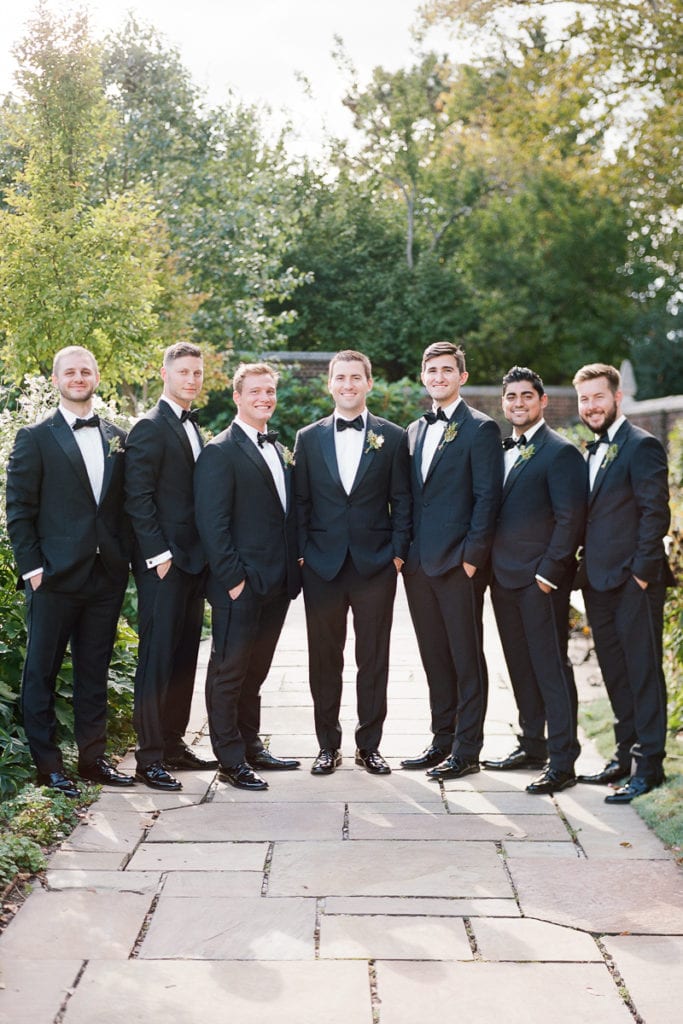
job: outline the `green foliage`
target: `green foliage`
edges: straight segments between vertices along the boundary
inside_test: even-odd
[[[47,864],[46,858],[39,846],[33,840],[17,835],[0,833],[0,885],[6,886],[20,873],[35,873],[44,869]]]

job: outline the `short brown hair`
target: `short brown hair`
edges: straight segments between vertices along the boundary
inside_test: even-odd
[[[279,378],[279,373],[270,365],[265,362],[257,362],[255,363],[243,363],[239,364],[234,374],[232,383],[233,390],[241,394],[242,392],[244,378],[249,374],[256,375],[271,375],[277,385]]]
[[[57,376],[59,363],[63,357],[67,357],[79,353],[85,354],[91,361],[96,373],[99,373],[97,361],[92,352],[83,346],[75,345],[65,347],[56,352],[53,359],[52,374]]]
[[[177,342],[166,349],[164,353],[163,364],[166,368],[171,363],[180,358],[187,357],[202,358],[202,350],[197,346],[188,342]]]
[[[334,355],[329,364],[328,371],[328,380],[331,379],[335,363],[340,361],[345,362],[358,361],[362,363],[364,367],[367,380],[372,380],[372,367],[370,359],[364,354],[355,350],[341,350]]]
[[[620,389],[621,383],[621,376],[619,371],[612,365],[600,363],[585,364],[575,374],[572,382],[575,387],[581,383],[601,377],[605,377],[612,393],[616,393]]]
[[[427,361],[438,356],[447,355],[452,355],[455,359],[460,373],[464,373],[466,369],[465,355],[465,351],[461,345],[448,342],[436,342],[428,346],[423,352],[421,369],[424,371]]]

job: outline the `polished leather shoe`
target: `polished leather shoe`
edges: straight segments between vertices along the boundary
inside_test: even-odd
[[[300,767],[300,761],[295,759],[283,759],[275,757],[270,751],[264,749],[251,755],[247,754],[247,761],[253,768],[257,768],[261,770],[268,770],[285,771],[294,770]]]
[[[503,771],[528,768],[539,769],[543,768],[547,762],[547,758],[535,757],[529,754],[520,746],[504,758],[498,759],[488,759],[481,761],[482,767],[491,770],[499,770]]]
[[[621,804],[628,803],[635,798],[649,792],[654,788],[662,784],[665,780],[663,775],[655,779],[647,779],[642,777],[636,776],[631,777],[625,785],[617,789],[612,793],[605,797],[605,803],[612,804]]]
[[[478,773],[480,769],[479,761],[469,761],[461,758],[456,755],[452,755],[447,758],[439,765],[427,771],[426,775],[430,778],[437,781],[442,780],[459,778],[471,774]]]
[[[568,772],[553,768],[548,766],[540,776],[526,787],[526,791],[531,794],[537,795],[552,794],[574,786],[577,782],[577,778],[573,771]]]
[[[268,783],[255,773],[250,766],[245,761],[237,765],[231,766],[219,765],[219,778],[227,782],[236,788],[253,791],[259,791],[268,789]]]
[[[578,776],[578,782],[597,785],[605,785],[625,779],[630,773],[630,765],[625,767],[618,760],[614,759],[606,763],[605,767],[601,771],[594,774]]]
[[[405,759],[400,762],[401,767],[405,769],[427,769],[435,766],[443,762],[449,755],[449,751],[432,744],[419,755],[413,758],[409,758]]]
[[[141,781],[149,787],[153,789],[169,792],[175,792],[182,789],[182,784],[169,773],[161,762],[155,762],[145,766],[138,766],[135,775],[136,780]]]
[[[66,776],[61,771],[49,773],[38,773],[37,784],[57,791],[70,798],[75,799],[81,796],[81,790],[76,786],[75,782]]]
[[[315,775],[327,775],[332,773],[342,764],[342,756],[339,750],[325,749],[320,750],[311,767],[311,773]]]
[[[128,787],[133,785],[135,780],[132,776],[120,773],[104,756],[96,757],[92,763],[79,767],[79,776],[86,781],[102,785],[108,785],[122,787]]]
[[[208,770],[217,768],[219,763],[216,759],[202,759],[192,750],[188,747],[184,746],[172,754],[163,756],[163,763],[166,767],[175,770]]]
[[[355,759],[355,764],[364,767],[367,772],[378,775],[382,774],[385,775],[391,773],[391,768],[377,750],[369,751],[364,751],[356,750]]]

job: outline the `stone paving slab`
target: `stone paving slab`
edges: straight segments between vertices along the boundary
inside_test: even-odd
[[[296,840],[341,838],[344,824],[345,808],[342,801],[315,804],[301,803],[258,803],[258,793],[252,795],[252,802],[229,805],[213,803],[185,809],[182,813],[174,812],[163,813],[149,831],[147,842],[200,842],[251,841],[289,839]]]
[[[173,871],[240,870],[262,870],[268,847],[266,843],[204,842],[200,843],[145,843],[140,846],[128,864],[131,870]]]
[[[380,961],[376,965],[378,995],[381,1001],[381,1024],[414,1024],[421,1021],[442,1021],[446,1015],[449,1020],[480,1024],[502,1021],[508,1024],[527,1024],[545,1022],[556,1024],[577,1024],[582,1021],[598,1024],[633,1024],[633,1018],[620,998],[615,985],[606,967],[598,964],[523,964],[487,963],[458,964],[436,963],[395,963]]]
[[[605,938],[604,944],[608,954],[615,964],[639,1015],[648,1024],[670,1024],[679,1019],[683,1005],[683,937],[667,936],[615,936]]]
[[[577,835],[577,839],[589,858],[671,860],[671,855],[642,819],[627,805],[605,805],[604,798],[611,790],[607,787],[583,785],[556,795],[558,805]]]
[[[510,858],[508,865],[524,915],[593,932],[660,934],[683,935],[683,874],[674,863],[657,861],[655,868],[650,861],[542,859]]]
[[[301,769],[294,772],[264,772],[262,776],[268,776],[269,789],[256,794],[236,789],[228,784],[219,783],[213,796],[212,804],[244,802],[340,802],[350,803],[356,801],[366,803],[400,801],[420,807],[427,801],[443,807],[439,786],[428,780],[424,775],[405,772],[395,772],[389,776],[373,776],[361,769],[353,766],[351,757],[346,757],[342,767],[329,776],[317,777],[310,774],[312,759],[304,762]]]
[[[275,844],[269,877],[268,894],[274,896],[312,895],[317,896],[370,896],[509,897],[512,893],[503,862],[496,852],[494,844],[436,841],[395,842],[367,841],[305,844],[285,842]]]
[[[558,857],[574,859],[586,857],[580,846],[572,841],[568,833],[565,842],[550,842],[507,840],[503,842],[503,849],[507,857]]]
[[[463,922],[453,918],[423,918],[392,916],[363,917],[339,915],[328,917],[323,915],[320,928],[320,959],[348,959],[433,960],[473,960],[474,958]]]
[[[329,916],[338,914],[353,915],[387,915],[441,917],[470,917],[474,916],[495,917],[504,917],[519,916],[520,912],[515,900],[491,898],[485,899],[410,897],[328,897],[324,902],[324,915]]]
[[[123,812],[152,814],[157,811],[183,807],[198,804],[205,798],[208,787],[201,792],[193,793],[182,791],[175,793],[155,792],[148,788],[141,785],[137,785],[131,789],[125,792],[121,790],[103,792],[97,802],[97,809],[105,813],[119,813]]]
[[[523,793],[527,785],[540,774],[537,770],[493,771],[483,769],[478,773],[472,774],[460,779],[445,780],[442,784],[447,798],[451,792],[482,792]],[[524,793],[527,798],[536,800],[545,798]]]
[[[368,1024],[372,1021],[368,967],[364,962],[240,962],[212,963],[196,961],[159,962],[133,960],[124,964],[99,962],[89,964],[67,1009],[63,1024],[143,1024],[266,1024]],[[193,1017],[187,1017],[191,1005]]]
[[[560,817],[547,815],[517,815],[513,816],[490,814],[441,814],[428,819],[423,815],[400,814],[396,815],[376,813],[370,805],[361,809],[351,806],[349,814],[349,839],[406,839],[500,841],[512,838],[534,840],[561,840],[570,838]]]
[[[52,869],[78,870],[91,871],[97,870],[112,871],[122,870],[126,866],[130,855],[126,852],[96,852],[68,851],[59,849],[48,858],[48,867]]]
[[[38,959],[51,960],[74,959],[125,959],[129,956],[152,901],[151,894],[140,895],[129,893],[96,893],[79,891],[47,892],[40,890],[33,893],[7,930],[0,937],[0,959]]]
[[[48,870],[46,874],[47,887],[49,891],[61,891],[79,889],[91,892],[115,892],[144,894],[154,896],[158,889],[161,878],[161,872],[113,871],[87,871],[76,869],[72,870]]]
[[[81,960],[15,960],[5,959],[0,966],[0,1024],[46,1024],[53,1021],[77,977],[82,965]]]
[[[479,952],[486,961],[532,961],[545,962],[560,961],[594,962],[604,963],[603,958],[593,938],[574,929],[529,919],[502,919],[490,920],[479,918],[471,924]]]
[[[163,892],[166,897],[209,897],[224,898],[260,896],[263,885],[263,869],[256,871],[171,871],[164,878]]]
[[[447,795],[447,806],[450,814],[485,814],[528,815],[533,814],[556,815],[558,810],[549,796],[533,796],[524,792],[476,791],[449,791]]]
[[[260,898],[170,897],[163,892],[138,955],[145,959],[262,960],[312,960],[315,956],[316,903],[314,899],[266,899]]]
[[[154,819],[151,814],[137,814],[100,811],[98,803],[88,813],[84,821],[75,828],[67,840],[62,843],[61,849],[65,851],[94,852],[122,852],[130,855],[144,836],[145,830],[151,827]]]

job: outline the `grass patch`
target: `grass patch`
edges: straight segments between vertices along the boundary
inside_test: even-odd
[[[680,860],[683,853],[683,742],[670,735],[668,739],[667,754],[663,767],[668,780],[661,786],[633,801],[633,806],[647,824],[663,842],[675,852]],[[579,707],[579,722],[585,733],[595,744],[601,755],[608,759],[612,757],[614,750],[613,715],[608,699],[600,699]]]

